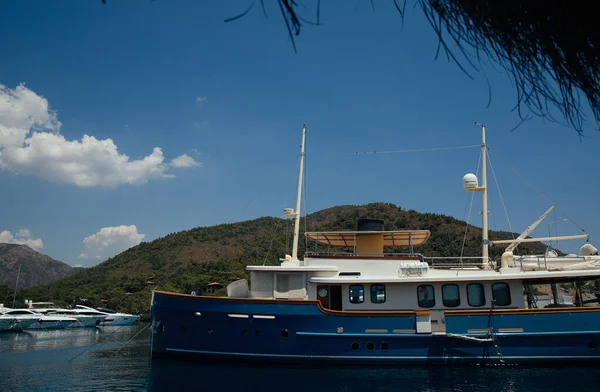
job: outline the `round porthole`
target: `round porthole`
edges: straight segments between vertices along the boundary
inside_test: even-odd
[[[366,345],[368,351],[373,351],[374,347],[374,344],[372,343],[367,343],[367,347]]]
[[[353,342],[351,348],[352,346],[352,350],[357,351],[359,348],[359,343],[355,342]]]
[[[207,330],[208,334],[212,334],[213,333],[213,329],[212,327],[208,327]]]
[[[588,343],[588,347],[590,351],[595,351],[597,347],[597,342],[593,341],[591,341]]]
[[[328,293],[328,290],[326,288],[322,288],[318,290],[318,296],[321,297],[326,297]]]
[[[289,331],[285,329],[283,330],[282,330],[281,334],[282,338],[287,338],[289,334],[288,332]]]
[[[387,343],[382,343],[381,346],[381,350],[384,351],[388,351],[389,347],[389,344]]]
[[[261,330],[260,329],[256,329],[255,331],[255,335],[258,336],[261,334]]]

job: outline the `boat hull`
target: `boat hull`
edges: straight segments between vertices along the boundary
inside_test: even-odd
[[[77,322],[69,325],[68,327],[70,328],[89,327],[94,327],[99,326],[106,316],[85,316],[77,315],[73,317],[77,319]]]
[[[138,316],[132,315],[121,315],[109,314],[106,319],[103,320],[100,325],[105,326],[124,326],[131,325],[138,320]]]
[[[44,320],[42,319],[35,323],[34,323],[27,328],[29,330],[37,330],[60,329],[64,329],[77,322],[78,321],[72,321],[50,320]]]
[[[445,312],[445,333],[416,333],[417,312],[348,313],[327,311],[313,301],[273,301],[201,297],[154,292],[152,305],[152,358],[170,357],[219,358],[273,361],[398,364],[434,364],[539,363],[585,361],[600,361],[600,308],[588,308],[517,310],[487,311],[463,311]],[[494,334],[485,333],[490,324]]]

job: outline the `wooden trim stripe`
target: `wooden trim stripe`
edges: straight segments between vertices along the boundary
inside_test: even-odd
[[[314,300],[298,300],[276,299],[252,298],[238,298],[207,296],[194,296],[187,294],[159,291],[158,290],[153,293],[160,295],[198,301],[209,300],[213,301],[246,302],[281,304],[290,304],[312,306],[316,306],[322,313],[337,316],[415,316],[421,312],[425,312],[429,313],[430,310],[444,310],[445,316],[472,316],[487,315],[491,313],[495,315],[516,314],[539,314],[600,312],[600,306],[588,307],[545,308],[525,309],[495,309],[491,311],[490,309],[456,309],[452,310],[444,309],[431,309],[426,311],[418,310],[366,310],[362,311],[356,310],[332,310],[323,307],[320,301]]]
[[[490,309],[474,309],[446,310],[445,313],[446,316],[479,315],[486,315],[491,313],[495,315],[498,314],[542,314],[565,313],[589,313],[600,312],[600,306],[596,306],[594,307],[578,307],[556,308],[546,308],[524,309],[495,309],[491,312]]]
[[[185,294],[170,292],[160,291],[156,290],[154,294],[167,296],[172,297],[177,297],[184,298],[190,300],[197,300],[226,301],[234,302],[238,301],[243,302],[274,303],[279,304],[286,303],[304,305],[314,305],[319,301],[309,300],[294,300],[282,299],[260,298],[238,298],[228,297],[206,296],[194,296],[189,294]]]

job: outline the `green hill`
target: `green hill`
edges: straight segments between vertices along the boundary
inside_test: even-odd
[[[244,267],[250,264],[261,264],[274,265],[287,253],[291,253],[293,227],[290,220],[271,217],[262,217],[254,220],[208,227],[202,227],[171,234],[150,242],[143,242],[104,262],[56,282],[18,292],[17,301],[22,304],[24,299],[39,301],[52,301],[60,305],[74,304],[86,299],[91,303],[130,312],[141,312],[149,307],[151,289],[156,287],[160,289],[188,293],[192,291],[205,293],[207,284],[215,281],[225,285],[237,279],[248,277]],[[306,231],[355,230],[359,217],[385,219],[385,230],[404,229],[426,229],[432,232],[428,242],[414,251],[429,256],[460,256],[465,230],[465,222],[444,215],[404,210],[390,203],[374,203],[362,206],[337,206],[310,214],[306,220]],[[469,226],[463,256],[480,256],[481,230]],[[519,246],[520,252],[541,253],[545,250],[544,244],[534,243]],[[490,232],[491,239],[509,239],[517,236],[504,232]],[[491,256],[498,259],[504,247],[492,248]],[[305,245],[302,240],[299,247],[299,255],[303,254]],[[392,251],[408,253],[408,249],[397,248]],[[301,234],[305,228],[305,220],[301,220]],[[224,294],[224,288],[216,294]]]

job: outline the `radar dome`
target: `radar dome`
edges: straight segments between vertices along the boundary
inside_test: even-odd
[[[479,187],[478,186],[478,180],[476,175],[471,173],[469,173],[464,176],[462,181],[463,183],[463,188],[467,190],[471,189]]]

